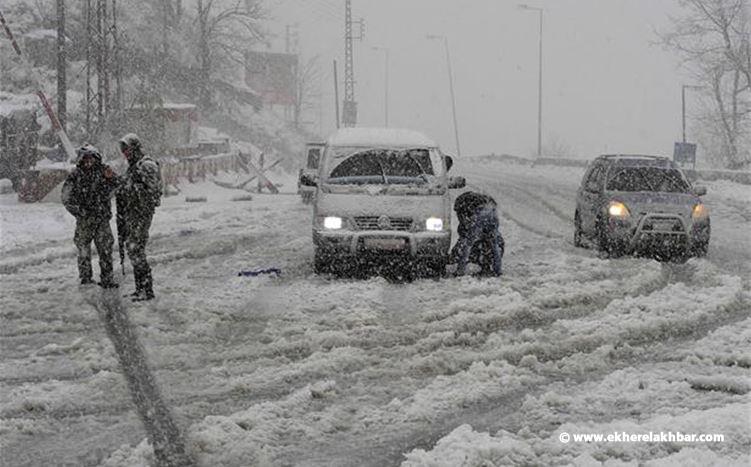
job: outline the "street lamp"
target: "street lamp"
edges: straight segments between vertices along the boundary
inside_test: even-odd
[[[683,84],[681,89],[682,109],[682,142],[686,144],[686,89],[691,89],[695,90],[702,89],[704,86],[692,85],[687,85]]]
[[[449,48],[448,38],[443,35],[427,35],[426,38],[430,40],[443,40],[445,49],[448,73],[450,93],[451,97],[453,120],[457,156],[461,156],[460,146],[458,126],[457,119],[455,98],[453,82],[453,78]]]
[[[541,132],[542,118],[542,73],[543,41],[542,43],[543,35],[543,8],[534,7],[524,4],[519,4],[518,7],[525,10],[536,11],[539,13],[539,51],[538,84],[538,140],[537,157],[541,156],[541,138],[542,130]]]
[[[373,46],[372,49],[376,51],[384,51],[385,68],[384,99],[384,126],[387,127],[389,126],[389,49],[385,47]]]

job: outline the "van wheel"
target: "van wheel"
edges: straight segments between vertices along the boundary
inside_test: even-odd
[[[577,212],[576,210],[574,218],[574,234],[573,241],[575,247],[582,247],[583,245],[582,236],[581,221],[578,210]]]
[[[424,272],[426,277],[433,278],[440,278],[444,276],[446,268],[448,261],[446,257],[443,257],[438,259],[427,260],[424,264]]]
[[[315,252],[314,259],[313,269],[315,274],[325,274],[331,272],[331,261],[330,257],[316,250]]]

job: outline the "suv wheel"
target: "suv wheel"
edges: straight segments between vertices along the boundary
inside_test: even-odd
[[[573,241],[575,247],[583,247],[582,234],[581,221],[578,210],[577,212],[576,210],[574,218],[574,234]]]
[[[610,254],[612,249],[612,244],[611,240],[608,236],[607,229],[605,225],[605,222],[602,217],[598,217],[596,225],[596,236],[599,250],[604,252]]]
[[[692,249],[693,251],[694,256],[699,257],[703,257],[707,255],[708,251],[709,242],[708,241],[704,241],[694,245]]]

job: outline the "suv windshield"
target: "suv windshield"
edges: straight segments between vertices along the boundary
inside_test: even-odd
[[[625,168],[617,168],[612,171],[607,183],[607,190],[615,191],[634,192],[642,191],[663,192],[687,192],[689,187],[679,170],[653,167],[627,167]]]
[[[428,149],[410,149],[404,150],[382,149],[369,149],[353,153],[334,167],[328,178],[328,183],[335,184],[419,184],[428,182],[428,177],[435,174]]]

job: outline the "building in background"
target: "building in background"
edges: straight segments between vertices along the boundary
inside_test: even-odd
[[[298,62],[298,56],[294,54],[250,51],[246,54],[245,77],[246,84],[260,95],[262,103],[266,106],[283,106],[291,108],[296,104],[297,86],[296,82]]]
[[[197,136],[199,117],[198,108],[193,104],[164,103],[153,107],[138,105],[125,110],[127,127],[140,136],[147,147],[157,156],[184,156],[197,154]]]

